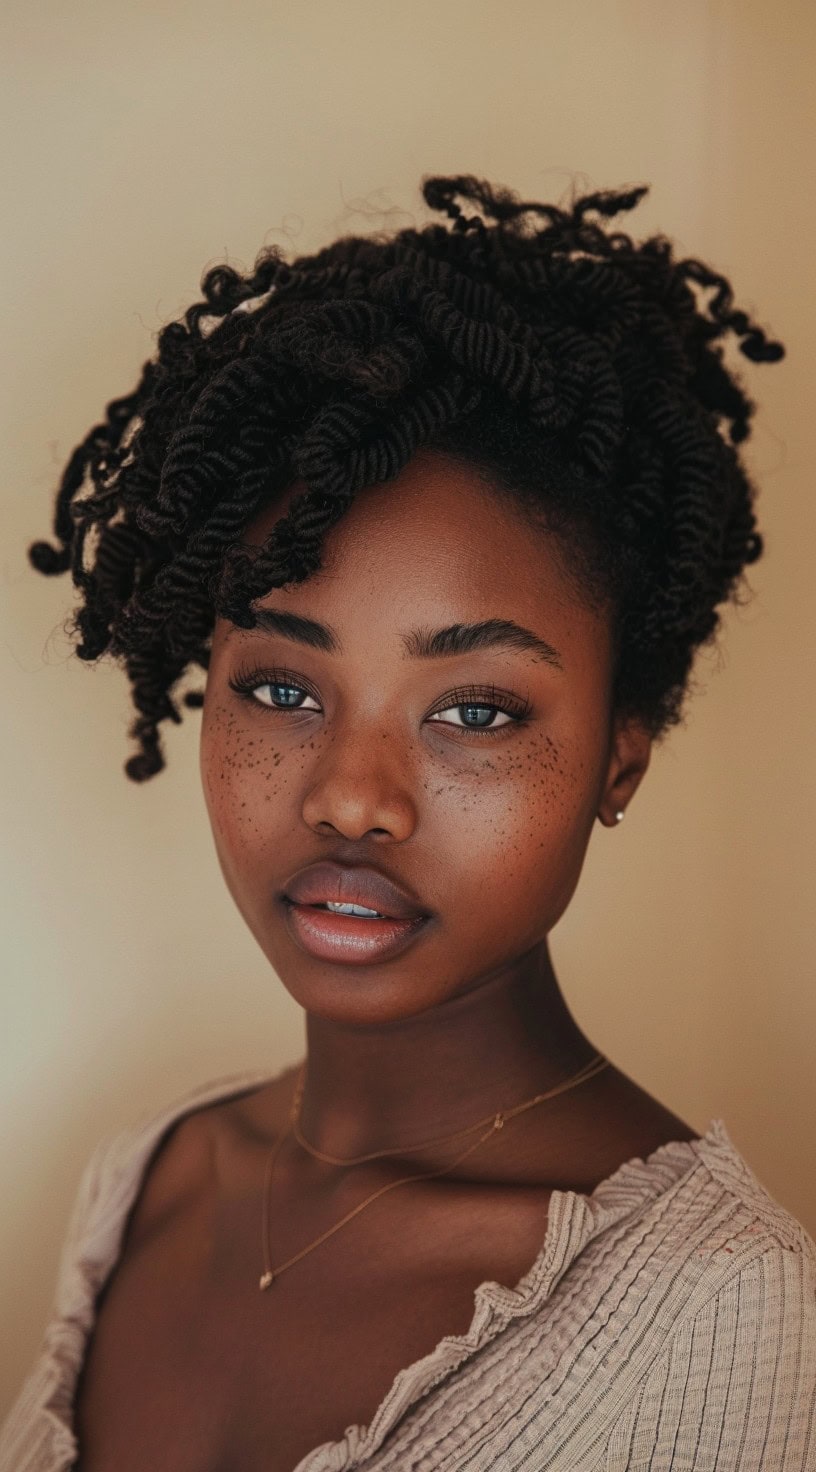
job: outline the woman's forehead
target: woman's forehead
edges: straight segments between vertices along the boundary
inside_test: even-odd
[[[454,555],[457,563],[488,569],[509,555],[518,574],[523,563],[535,570],[546,553],[550,537],[534,526],[529,516],[505,491],[498,491],[483,472],[461,460],[437,451],[420,451],[393,479],[363,487],[338,522],[323,537],[321,562],[325,565],[354,564],[358,559],[370,565],[373,551],[387,562],[405,558],[404,573],[409,573],[408,558],[411,553],[433,565],[435,552],[441,559]],[[263,543],[306,488],[304,481],[296,481],[253,517],[241,539],[256,545]]]
[[[275,589],[256,605],[285,606],[342,627],[367,619],[393,624],[395,618],[440,627],[452,622],[496,618],[512,619],[528,627],[550,623],[557,609],[561,621],[598,623],[598,615],[577,597],[575,581],[565,568],[559,542],[505,492],[497,492],[478,469],[450,456],[427,450],[416,455],[394,480],[364,488],[322,541],[321,568],[302,582]],[[243,538],[256,544],[264,541],[304,487],[302,482],[291,485],[283,497],[257,515]]]

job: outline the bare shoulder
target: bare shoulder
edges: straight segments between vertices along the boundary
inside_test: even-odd
[[[224,1099],[187,1111],[163,1132],[147,1163],[138,1195],[129,1215],[125,1245],[128,1250],[137,1248],[165,1228],[174,1216],[191,1208],[217,1181],[234,1174],[240,1155],[255,1143],[268,1145],[285,1125],[296,1071],[290,1067],[270,1081]]]

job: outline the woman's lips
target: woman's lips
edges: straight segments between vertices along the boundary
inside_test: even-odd
[[[288,880],[281,896],[289,930],[300,947],[319,960],[357,965],[372,964],[389,959],[402,952],[428,923],[431,917],[411,892],[374,866],[349,866],[327,858],[302,868]],[[325,908],[329,905],[356,905],[378,913],[371,916],[349,915]]]
[[[285,885],[283,891],[284,898],[299,905],[315,906],[330,903],[354,904],[377,911],[384,918],[403,921],[421,918],[428,913],[409,891],[374,866],[345,865],[328,858],[308,865],[296,872]]]
[[[429,917],[420,915],[406,920],[393,917],[367,918],[333,912],[310,904],[300,903],[284,897],[283,903],[289,930],[298,944],[313,957],[325,961],[357,965],[374,964],[391,958],[405,950],[419,932],[427,925]]]

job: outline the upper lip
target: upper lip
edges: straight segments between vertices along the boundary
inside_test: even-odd
[[[386,917],[407,920],[427,917],[428,911],[422,909],[411,894],[375,868],[343,866],[333,861],[326,860],[311,865],[299,871],[286,885],[283,892],[285,898],[297,903],[314,905],[330,903],[357,904],[377,911]]]

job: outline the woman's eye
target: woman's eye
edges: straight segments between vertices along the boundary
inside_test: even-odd
[[[255,687],[252,694],[260,703],[279,709],[319,709],[317,702],[302,688],[294,685],[266,682]]]
[[[475,703],[457,705],[435,713],[429,719],[445,724],[451,724],[460,728],[477,730],[492,729],[509,724],[514,720],[513,716],[495,706]]]
[[[285,710],[320,710],[319,704],[302,686],[286,681],[277,681],[263,680],[251,676],[242,677],[230,682],[233,688],[240,694],[272,709]]]
[[[527,700],[512,692],[503,690],[492,685],[483,687],[462,687],[449,692],[446,698],[451,702],[448,706],[431,714],[427,719],[462,730],[466,730],[489,735],[513,724],[517,725],[525,721],[531,714],[531,707]]]

